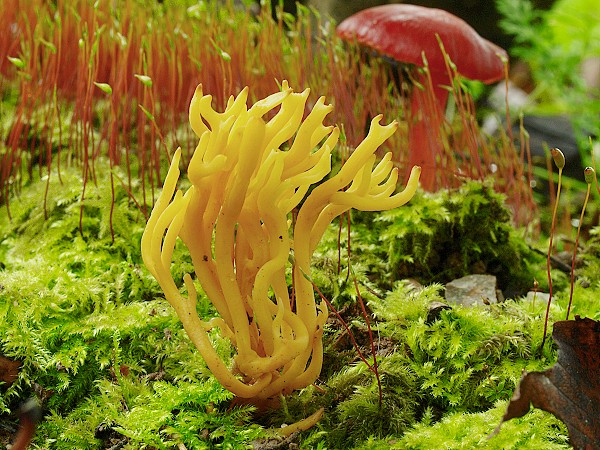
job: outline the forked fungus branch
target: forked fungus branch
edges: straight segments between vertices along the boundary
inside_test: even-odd
[[[186,171],[191,185],[185,193],[175,188],[179,178],[180,149],[175,153],[161,193],[149,219],[141,243],[144,262],[161,286],[166,298],[176,311],[186,331],[217,379],[236,396],[252,399],[265,399],[311,385],[320,373],[323,355],[322,332],[328,313],[325,303],[315,301],[313,287],[309,279],[311,257],[324,232],[333,219],[351,208],[363,210],[384,210],[401,206],[412,197],[418,185],[420,167],[414,167],[404,190],[396,193],[398,174],[389,154],[376,164],[375,150],[397,129],[397,122],[382,126],[380,115],[373,120],[367,137],[354,151],[338,173],[323,181],[331,173],[331,154],[339,138],[339,128],[324,125],[323,120],[333,110],[321,97],[303,120],[309,90],[296,93],[284,82],[281,90],[247,107],[248,88],[229,101],[223,114],[212,109],[210,95],[203,95],[201,85],[197,88],[190,105],[190,124],[200,140]],[[190,274],[183,276],[187,295],[180,292],[171,273],[172,256],[178,236],[190,252],[196,276],[208,297],[218,311],[220,317],[204,320],[198,316],[196,308],[197,293]],[[236,352],[234,367],[228,367],[211,344],[208,333],[214,327],[230,340]],[[293,284],[290,289],[286,276],[291,268]],[[295,221],[290,220],[294,208],[298,211]]]

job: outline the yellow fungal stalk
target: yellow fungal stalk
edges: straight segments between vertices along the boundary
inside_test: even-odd
[[[179,177],[180,149],[175,153],[162,190],[144,232],[141,245],[144,263],[162,287],[166,298],[176,311],[186,331],[217,379],[230,391],[242,398],[265,399],[311,385],[320,373],[323,355],[322,332],[328,313],[325,303],[316,302],[313,287],[309,281],[311,257],[326,228],[334,218],[351,208],[366,210],[384,210],[401,206],[411,198],[417,188],[420,168],[413,168],[405,190],[395,194],[398,174],[389,154],[376,164],[375,151],[397,128],[396,121],[383,127],[380,116],[373,119],[368,136],[354,151],[336,175],[324,181],[331,171],[331,153],[338,141],[339,129],[322,123],[333,107],[320,98],[303,120],[309,90],[297,94],[284,82],[281,90],[247,108],[248,88],[230,99],[224,112],[218,113],[211,106],[211,96],[203,94],[201,85],[197,88],[190,105],[190,125],[200,139],[186,171],[192,186],[184,193],[176,188]],[[206,321],[198,316],[196,308],[197,293],[189,273],[183,277],[187,295],[181,294],[171,274],[172,253],[179,237],[190,252],[198,281],[219,313],[219,317]],[[212,346],[207,332],[214,328],[231,341],[236,351],[234,367],[228,367]],[[286,282],[286,270],[291,265],[294,283],[292,290]],[[291,221],[291,211],[297,208],[295,224]]]

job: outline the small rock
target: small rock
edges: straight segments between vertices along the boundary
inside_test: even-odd
[[[536,291],[529,291],[526,297],[526,301],[528,301],[533,302],[535,299],[536,303],[538,301],[545,303],[549,302],[548,301],[550,296],[549,293],[542,292]]]
[[[459,304],[465,306],[484,305],[498,302],[496,291],[496,277],[492,275],[469,275],[458,279],[454,280],[446,284],[445,293],[445,299],[450,303]]]

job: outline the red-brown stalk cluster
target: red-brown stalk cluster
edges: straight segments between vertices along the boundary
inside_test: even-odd
[[[405,96],[394,87],[384,62],[373,60],[366,63],[359,51],[341,44],[330,27],[303,8],[294,22],[282,14],[273,20],[270,5],[255,15],[218,2],[205,2],[189,9],[154,4],[150,7],[134,0],[122,0],[114,10],[114,2],[19,0],[0,0],[0,94],[17,98],[11,118],[2,121],[0,132],[0,202],[9,209],[9,196],[37,172],[47,176],[47,182],[59,182],[61,165],[69,164],[81,167],[83,180],[82,197],[85,201],[85,183],[94,182],[100,164],[110,165],[114,188],[125,188],[130,194],[134,183],[142,185],[141,193],[132,198],[146,215],[152,205],[172,151],[181,145],[184,166],[196,146],[185,125],[188,106],[196,86],[201,82],[205,92],[212,94],[215,107],[222,110],[228,98],[248,85],[256,99],[271,93],[276,82],[286,79],[298,89],[312,88],[308,106],[323,94],[336,105],[331,121],[345,124],[344,137],[351,148],[363,139],[370,119],[382,112],[387,120],[406,120],[410,111]],[[499,191],[506,192],[517,212],[516,221],[525,222],[530,216],[521,215],[524,210],[531,214],[531,195],[523,155],[507,136],[492,140],[483,136],[476,121],[472,98],[457,86],[452,93],[458,107],[455,121],[442,123],[444,149],[437,171],[436,188],[456,186],[465,178],[481,179],[492,175]],[[403,126],[386,144],[384,151],[393,150],[398,166],[408,174],[407,128]]]

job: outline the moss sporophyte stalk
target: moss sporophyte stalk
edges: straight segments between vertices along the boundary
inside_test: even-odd
[[[219,382],[237,396],[258,402],[308,386],[315,381],[321,370],[323,355],[322,333],[329,312],[325,303],[316,301],[310,278],[312,254],[332,219],[352,208],[368,211],[385,210],[399,207],[411,199],[418,186],[420,167],[413,168],[404,190],[397,192],[398,172],[387,153],[378,163],[374,152],[396,131],[397,122],[381,125],[382,116],[374,117],[368,134],[335,175],[331,173],[331,154],[337,144],[340,132],[337,127],[324,125],[324,120],[333,108],[320,97],[303,121],[309,90],[294,92],[284,80],[281,90],[247,107],[248,88],[231,98],[222,114],[211,108],[211,95],[203,95],[202,86],[198,86],[191,102],[189,113],[190,125],[200,140],[186,170],[191,186],[184,192],[177,189],[181,151],[177,150],[171,162],[162,191],[149,218],[141,243],[144,263],[159,283],[190,338]],[[171,273],[172,256],[178,237],[189,250],[198,281],[220,315],[205,322],[196,312],[197,291],[190,274],[183,275],[186,294],[180,291]],[[235,351],[234,368],[228,367],[211,344],[208,333],[214,328],[230,340]],[[286,275],[291,272],[291,287]]]

